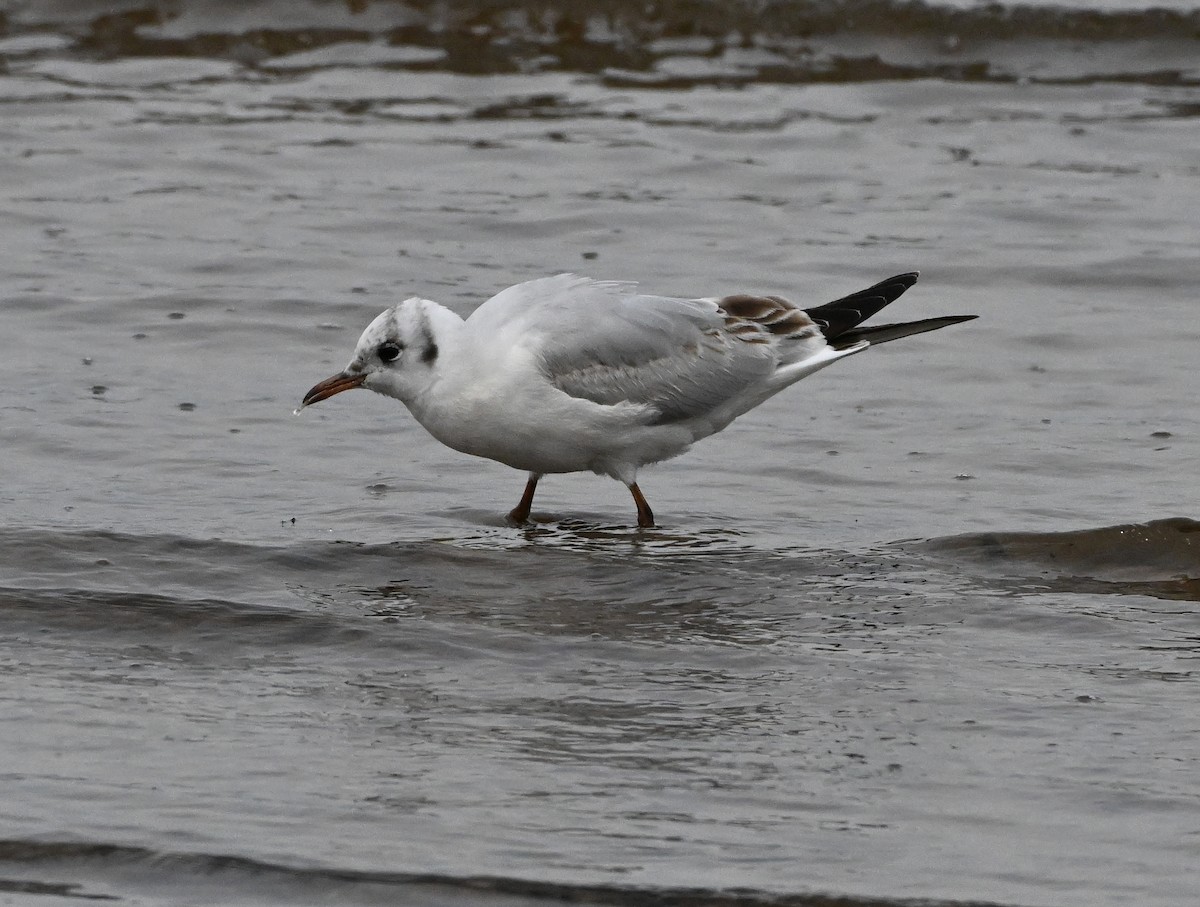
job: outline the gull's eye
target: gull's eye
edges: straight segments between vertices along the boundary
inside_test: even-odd
[[[385,363],[389,363],[394,361],[400,356],[402,349],[400,345],[394,342],[389,341],[382,344],[378,347],[377,354],[381,361]]]

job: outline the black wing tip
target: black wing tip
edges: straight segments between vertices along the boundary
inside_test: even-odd
[[[913,271],[899,274],[880,282],[866,292],[876,290],[881,291],[881,295],[887,295],[889,304],[917,283],[919,278],[919,271]]]
[[[820,326],[827,339],[834,339],[853,329],[876,314],[888,305],[895,301],[917,282],[920,271],[911,271],[895,275],[864,289],[820,306],[806,310],[806,314]]]
[[[954,316],[941,316],[909,322],[857,327],[826,339],[837,349],[843,349],[860,341],[865,340],[878,344],[940,329],[975,319],[980,316],[974,315],[958,315]]]

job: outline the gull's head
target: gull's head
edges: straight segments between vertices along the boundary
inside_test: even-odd
[[[430,380],[439,352],[431,319],[431,309],[437,305],[427,300],[414,297],[384,311],[371,322],[359,339],[352,359],[345,369],[311,388],[296,411],[350,389],[362,387],[405,401]]]

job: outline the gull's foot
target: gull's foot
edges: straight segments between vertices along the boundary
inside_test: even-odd
[[[509,512],[506,516],[506,522],[510,525],[519,528],[532,526],[536,524],[530,517],[529,510],[523,510],[518,507]]]

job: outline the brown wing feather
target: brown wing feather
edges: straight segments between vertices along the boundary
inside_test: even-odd
[[[769,343],[771,334],[779,338],[800,339],[814,335],[820,328],[804,311],[781,297],[740,294],[717,299],[717,304],[725,315],[727,329],[736,336],[748,342]]]

